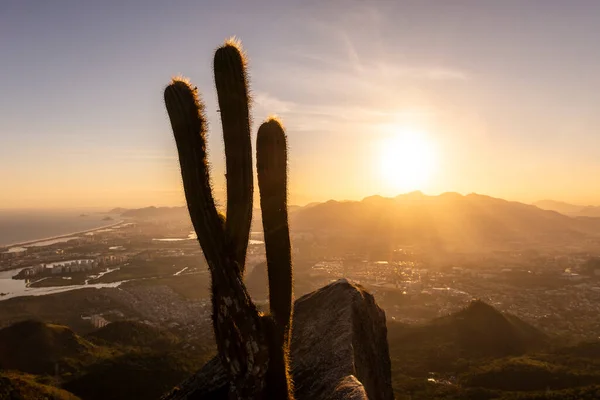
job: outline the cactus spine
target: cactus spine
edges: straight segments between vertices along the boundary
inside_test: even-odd
[[[285,133],[278,121],[270,120],[261,125],[258,135],[257,158],[259,181],[269,276],[271,315],[267,316],[260,314],[251,299],[243,282],[243,275],[252,215],[253,185],[248,88],[245,58],[237,43],[228,41],[215,52],[214,70],[225,143],[227,183],[227,211],[225,220],[217,211],[212,194],[206,148],[206,122],[203,105],[198,96],[197,89],[185,80],[175,79],[165,88],[164,98],[176,142],[188,210],[211,273],[212,287],[213,325],[220,359],[230,377],[230,399],[293,399],[288,357],[291,327],[292,287],[292,270],[287,209],[287,157]]]

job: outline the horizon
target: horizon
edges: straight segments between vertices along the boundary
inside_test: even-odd
[[[333,198],[303,203],[299,203],[289,202],[289,207],[305,207],[312,204],[320,204],[333,201],[336,202],[360,202],[372,197],[380,197],[390,199],[415,194],[419,194],[425,197],[438,197],[449,194],[456,194],[462,197],[466,197],[472,195],[486,197],[535,206],[544,210],[552,210],[543,208],[538,204],[550,202],[557,205],[571,206],[584,208],[589,207],[599,207],[599,205],[593,204],[576,204],[553,199],[542,199],[531,202],[525,202],[513,199],[491,196],[487,194],[474,192],[464,193],[449,191],[436,194],[426,193],[420,190],[415,190],[394,195],[386,196],[378,194],[374,194],[355,199],[351,199]],[[107,213],[115,209],[131,210],[149,208],[173,208],[188,207],[185,202],[181,204],[147,204],[128,207],[119,205],[102,207],[98,206],[85,206],[65,207],[43,208],[24,207],[20,208],[0,208],[0,213],[20,213],[33,211],[34,212],[70,212],[75,213],[80,212]],[[215,198],[216,203],[219,208],[225,207],[226,198]],[[260,210],[260,203],[256,198],[253,202],[253,210]]]
[[[209,149],[215,195],[221,199],[225,188],[223,150],[211,64],[213,50],[228,37],[238,36],[249,56],[254,141],[257,125],[271,113],[281,116],[289,136],[290,204],[300,205],[332,199],[358,200],[373,195],[388,197],[417,190],[432,196],[447,192],[482,194],[529,204],[546,199],[584,205],[600,205],[600,190],[590,184],[600,173],[597,157],[599,119],[592,105],[598,103],[600,55],[592,32],[599,23],[600,3],[582,0],[567,4],[556,1],[543,1],[544,13],[533,3],[511,1],[491,5],[471,0],[452,5],[433,2],[408,2],[400,4],[352,2],[306,3],[201,4],[187,0],[166,4],[136,1],[83,4],[76,2],[11,2],[0,5],[0,35],[12,39],[0,44],[7,65],[0,73],[5,95],[0,101],[0,176],[4,186],[0,210],[35,209],[72,209],[185,205],[176,152],[161,93],[173,75],[183,74],[196,84],[205,103],[209,122]]]

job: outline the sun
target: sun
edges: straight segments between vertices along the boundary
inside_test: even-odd
[[[401,193],[410,191],[421,190],[428,184],[434,172],[437,160],[433,143],[426,133],[413,130],[398,128],[394,134],[382,140],[379,152],[379,171],[387,189],[396,193]]]

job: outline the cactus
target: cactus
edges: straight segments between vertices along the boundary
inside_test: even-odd
[[[257,142],[257,165],[269,279],[271,315],[261,315],[252,301],[243,282],[252,211],[253,187],[248,86],[245,57],[237,42],[228,41],[215,52],[214,72],[223,129],[226,159],[227,197],[226,218],[217,212],[212,194],[206,148],[207,125],[203,105],[198,96],[197,89],[185,80],[176,77],[165,89],[164,97],[178,152],[182,178],[189,213],[210,270],[212,281],[213,326],[220,359],[230,378],[230,399],[293,399],[292,383],[289,374],[289,350],[292,310],[292,270],[287,209],[287,154],[285,133],[278,120],[270,119],[259,127]]]
[[[287,206],[287,149],[286,138],[283,128],[278,120],[272,118],[261,125],[257,135],[257,166],[261,208],[267,260],[269,289],[269,297],[272,325],[269,340],[273,344],[269,356],[268,380],[277,384],[290,383],[288,367],[288,354],[290,342],[292,307],[292,269]],[[285,393],[290,393],[292,389],[290,384],[284,387],[280,386],[272,389],[279,396],[274,398],[284,398]]]

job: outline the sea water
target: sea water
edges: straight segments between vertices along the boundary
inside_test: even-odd
[[[78,210],[53,210],[49,211],[31,210],[0,210],[0,246],[6,246],[11,244],[34,241],[83,231],[97,228],[118,222],[118,216],[103,213],[97,210],[92,211]],[[103,220],[108,216],[112,216],[113,220]]]

